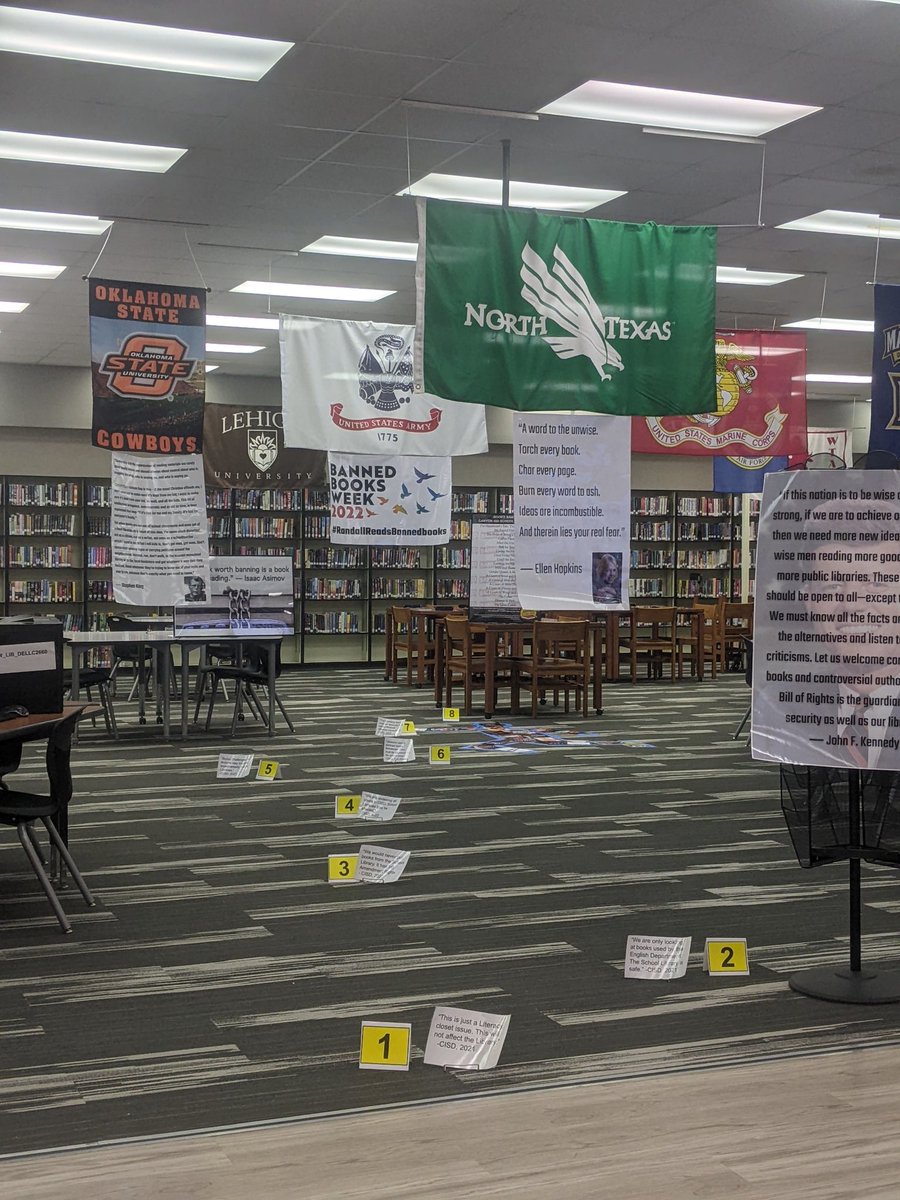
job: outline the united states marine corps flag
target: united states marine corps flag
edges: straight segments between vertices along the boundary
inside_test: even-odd
[[[107,449],[172,455],[200,453],[202,446],[203,415],[205,394],[205,351],[206,289],[93,279],[89,280],[89,300],[93,405],[92,444]]]

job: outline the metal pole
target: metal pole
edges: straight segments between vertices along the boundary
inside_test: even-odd
[[[509,138],[501,139],[502,157],[502,195],[501,199],[502,207],[509,208],[510,190],[510,149],[511,143]]]

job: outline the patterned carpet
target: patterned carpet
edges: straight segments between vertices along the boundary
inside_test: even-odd
[[[595,1080],[900,1042],[896,1008],[859,1009],[804,999],[786,989],[787,974],[803,966],[846,961],[846,871],[842,866],[804,873],[794,861],[778,807],[777,772],[730,738],[749,695],[742,680],[608,687],[605,715],[585,721],[546,708],[537,724],[574,731],[563,748],[512,743],[485,751],[459,749],[491,738],[465,724],[418,735],[415,763],[385,767],[373,728],[379,714],[438,724],[429,694],[386,685],[377,671],[310,672],[285,676],[280,685],[298,732],[269,742],[247,729],[234,746],[213,735],[165,745],[154,727],[137,727],[120,701],[125,734],[117,745],[89,727],[74,753],[77,795],[71,811],[71,846],[100,903],[88,911],[71,888],[64,895],[75,933],[63,938],[39,894],[11,830],[0,837],[0,1153],[15,1152],[508,1089]],[[442,1003],[513,1015],[499,1068],[482,1074],[443,1071],[420,1062],[432,1009]],[[693,935],[688,976],[670,984],[623,980],[622,961],[628,933]],[[363,839],[413,852],[405,875],[397,884],[336,887],[325,882],[326,855],[353,850]],[[898,878],[890,871],[864,868],[865,958],[900,960]],[[358,1070],[359,1020],[364,1017],[413,1022],[413,1063],[408,1074]],[[710,981],[699,967],[706,936],[747,936],[752,960],[750,978]],[[363,788],[403,797],[397,817],[383,825],[333,819],[334,792]],[[221,748],[261,751],[282,761],[283,778],[273,783],[214,780]],[[449,766],[429,766],[426,745],[448,742],[456,749]],[[42,778],[34,753],[18,775],[23,783]]]

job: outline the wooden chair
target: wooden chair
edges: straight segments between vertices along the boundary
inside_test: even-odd
[[[746,643],[753,635],[754,606],[752,602],[748,603],[730,602],[723,600],[720,604],[720,614],[723,662],[723,669],[739,671],[744,669]]]
[[[531,715],[536,717],[538,702],[552,689],[555,701],[558,705],[560,690],[564,693],[565,712],[570,712],[569,692],[574,691],[576,709],[580,709],[585,718],[588,714],[588,699],[591,688],[591,662],[587,620],[539,620],[534,623],[531,639],[531,655],[512,658],[512,708],[514,715],[520,712],[520,691],[524,683],[531,689]]]
[[[724,671],[725,661],[724,640],[722,634],[722,607],[720,603],[704,603],[695,601],[691,608],[693,612],[701,612],[703,616],[697,651],[700,657],[699,678],[704,676],[706,663],[710,662],[712,678],[716,678],[718,669]],[[682,654],[684,647],[682,643]]]
[[[630,676],[632,684],[637,681],[638,658],[643,656],[647,666],[647,678],[661,678],[664,664],[668,659],[671,681],[682,678],[682,656],[678,636],[678,610],[673,606],[639,606],[630,608],[628,632],[624,640],[620,638],[620,648],[626,649],[630,663]]]
[[[471,714],[474,689],[483,689],[487,667],[486,649],[483,643],[477,641],[468,617],[461,614],[449,613],[444,617],[445,651],[443,658],[443,669],[446,706],[453,706],[453,683],[462,682],[464,697],[463,710],[467,716]],[[504,654],[498,651],[494,667],[495,683],[508,684],[511,679],[510,659]]]

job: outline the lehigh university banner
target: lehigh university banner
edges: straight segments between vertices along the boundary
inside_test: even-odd
[[[200,453],[202,446],[205,379],[206,289],[90,279],[89,300],[93,405],[92,444],[107,449],[172,455]]]
[[[206,403],[203,428],[205,474],[207,486],[222,488],[296,488],[325,485],[325,455],[324,451],[285,448],[282,409],[278,407],[257,406],[252,408],[229,404]]]

